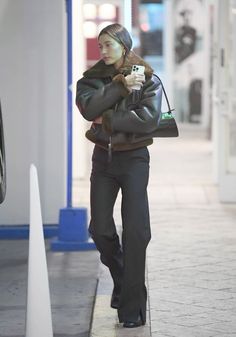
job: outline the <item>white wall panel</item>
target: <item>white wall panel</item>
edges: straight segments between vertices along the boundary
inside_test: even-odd
[[[61,0],[27,0],[7,1],[1,0],[0,11],[0,39],[1,43],[0,64],[0,94],[3,112],[7,168],[7,193],[5,201],[0,208],[0,224],[24,224],[29,222],[29,169],[31,161],[37,166],[38,170],[44,223],[57,223],[59,207],[65,206],[66,188],[66,42],[66,21],[65,2]]]

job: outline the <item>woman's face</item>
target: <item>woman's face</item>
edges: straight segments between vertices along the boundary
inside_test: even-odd
[[[107,34],[102,34],[99,38],[98,40],[100,52],[103,60],[104,60],[105,64],[108,65],[114,64],[117,69],[122,63],[123,62],[124,48],[124,47],[114,39]]]

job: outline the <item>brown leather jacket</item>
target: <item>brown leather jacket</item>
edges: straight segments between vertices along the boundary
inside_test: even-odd
[[[157,122],[161,114],[161,108],[162,88],[159,79],[153,75],[153,71],[147,63],[133,52],[130,52],[122,68],[116,70],[113,65],[107,65],[101,60],[83,74],[83,78],[77,82],[76,104],[84,118],[89,121],[96,121],[97,117],[102,117],[102,124],[98,124],[93,122],[91,127],[86,133],[87,138],[96,144],[106,149],[110,147],[114,150],[123,151],[149,145],[153,142],[152,138],[156,128]],[[131,69],[133,64],[140,64],[145,66],[145,76],[146,80],[143,86],[140,90],[133,90],[131,94],[126,86],[125,76],[131,73]]]

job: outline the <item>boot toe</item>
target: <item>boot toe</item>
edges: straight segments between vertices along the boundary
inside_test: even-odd
[[[145,324],[140,317],[135,321],[126,321],[123,323],[123,327],[128,328],[132,328],[139,327],[143,325],[145,325]]]

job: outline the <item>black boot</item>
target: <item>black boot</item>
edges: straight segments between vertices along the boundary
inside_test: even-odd
[[[123,326],[123,327],[128,328],[133,328],[138,327],[144,325],[145,325],[145,323],[142,319],[140,315],[139,316],[137,319],[138,320],[132,321],[124,321]]]

